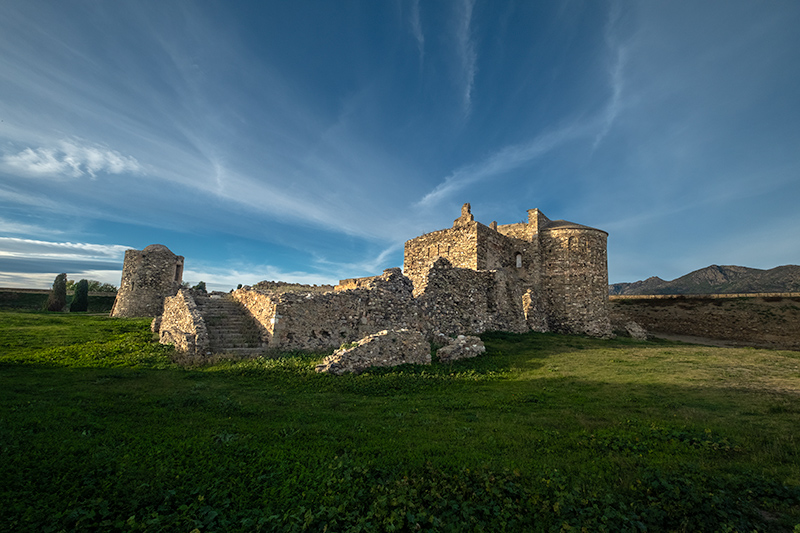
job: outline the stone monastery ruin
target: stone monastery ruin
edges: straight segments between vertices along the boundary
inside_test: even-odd
[[[429,233],[405,242],[404,268],[390,268],[378,276],[342,280],[331,292],[264,290],[245,287],[228,294],[201,294],[181,287],[184,260],[159,244],[126,252],[121,285],[112,316],[155,316],[154,326],[160,333],[161,342],[174,344],[179,351],[189,354],[232,353],[244,356],[262,354],[266,349],[291,350],[326,350],[388,332],[405,331],[428,340],[498,330],[523,332],[531,330],[606,336],[612,333],[608,315],[607,232],[562,220],[552,221],[537,209],[528,210],[528,222],[487,226],[475,221],[468,203],[450,228]]]

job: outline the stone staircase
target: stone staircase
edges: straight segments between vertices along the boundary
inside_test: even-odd
[[[261,342],[259,328],[255,320],[245,310],[240,304],[224,294],[213,294],[208,296],[195,295],[195,302],[199,311],[205,322],[209,337],[209,348],[212,353],[219,354],[229,354],[241,357],[253,357],[263,354],[266,350],[266,346]]]

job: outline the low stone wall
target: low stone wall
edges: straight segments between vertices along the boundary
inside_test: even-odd
[[[762,297],[734,298],[688,297],[684,298],[628,298],[612,299],[609,308],[612,322],[619,331],[628,321],[634,321],[656,337],[658,333],[730,341],[739,345],[781,349],[800,350],[800,296],[782,296],[771,295]]]
[[[678,300],[701,299],[719,299],[742,298],[800,298],[800,292],[791,292],[787,293],[740,293],[718,294],[679,294],[657,295],[609,295],[609,301],[620,300],[640,300],[657,299]]]
[[[178,352],[189,354],[205,354],[209,346],[209,337],[205,323],[188,289],[181,289],[175,296],[165,298],[159,333],[161,344],[173,344]]]
[[[246,287],[233,292],[233,297],[245,307],[262,327],[262,339],[269,347],[287,350],[325,350],[353,342],[383,330],[406,329],[419,332],[429,339],[439,334],[448,336],[496,330],[523,332],[528,330],[520,287],[503,271],[480,271],[452,267],[448,260],[439,258],[424,279],[424,292],[415,298],[413,284],[398,268],[386,270],[381,276],[359,279],[358,288],[322,294],[282,293],[278,294],[259,291]]]
[[[370,277],[351,278],[340,280],[333,290],[338,292],[341,291],[363,288],[367,288],[373,285],[379,276],[368,276]]]
[[[262,344],[269,346],[272,344],[272,339],[275,326],[280,317],[277,311],[277,304],[280,300],[283,293],[277,293],[265,292],[246,287],[237,290],[232,293],[232,298],[240,303],[254,318],[260,329],[261,338]]]
[[[322,294],[283,293],[279,294],[258,292],[246,287],[233,292],[233,297],[247,309],[264,329],[264,341],[271,347],[289,350],[324,350],[357,340],[382,330],[404,328],[423,331],[423,324],[412,295],[413,286],[398,268],[386,270],[383,275],[372,278],[361,288]]]

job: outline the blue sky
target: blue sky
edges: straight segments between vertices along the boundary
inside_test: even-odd
[[[403,241],[451,225],[466,201],[480,222],[515,223],[536,206],[552,219],[565,219],[607,230],[610,282],[633,281],[656,275],[668,280],[714,263],[764,268],[800,263],[800,4],[796,1],[427,1],[64,1],[6,0],[0,6],[0,286],[49,287],[57,273],[119,284],[124,250],[159,243],[186,257],[185,280],[223,290],[267,279],[315,283],[373,274],[402,263]]]

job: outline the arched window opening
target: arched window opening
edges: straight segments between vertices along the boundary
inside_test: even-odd
[[[515,260],[517,269],[522,267],[522,254],[520,253],[516,253]]]

